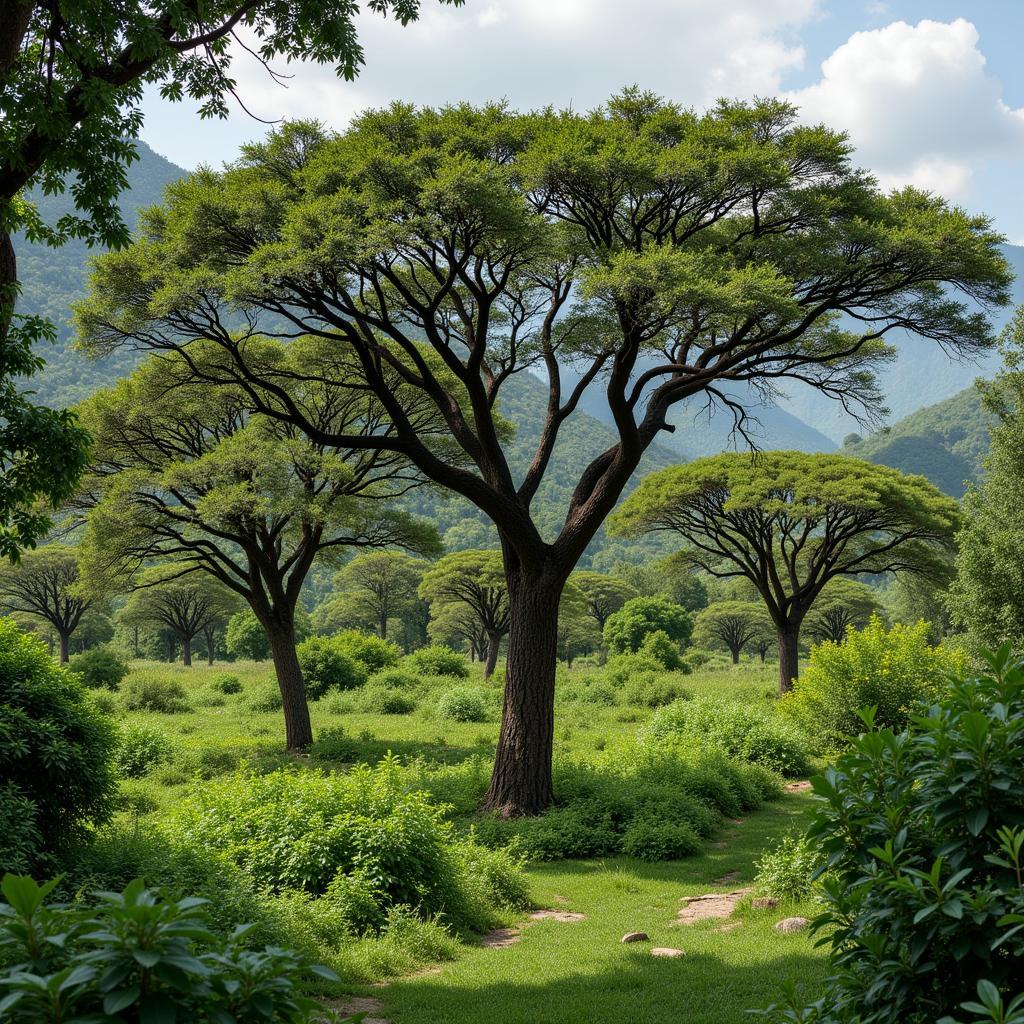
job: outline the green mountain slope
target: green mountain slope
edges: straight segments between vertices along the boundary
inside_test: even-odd
[[[946,400],[915,412],[888,428],[844,445],[842,452],[905,471],[924,475],[945,492],[956,497],[964,495],[965,483],[978,480],[983,468],[982,464],[989,447],[989,432],[996,418],[983,408],[979,391],[972,386]]]

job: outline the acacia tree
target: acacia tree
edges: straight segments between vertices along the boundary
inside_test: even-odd
[[[49,545],[38,550],[25,553],[17,565],[8,565],[0,569],[0,604],[6,611],[20,613],[41,619],[50,624],[58,637],[60,663],[68,662],[71,637],[80,624],[83,616],[92,605],[92,600],[81,592],[78,553],[72,548],[56,545]]]
[[[373,392],[386,408],[392,428],[388,436],[330,440],[401,451],[432,481],[465,497],[490,518],[498,531],[510,609],[505,699],[494,770],[484,805],[503,814],[535,813],[550,804],[558,603],[570,574],[618,499],[676,403],[695,398],[727,406],[742,431],[747,416],[736,385],[771,395],[777,385],[796,380],[859,411],[880,405],[872,367],[892,352],[884,340],[892,329],[907,329],[959,353],[984,349],[992,341],[987,321],[966,302],[1004,303],[1010,277],[989,222],[913,189],[882,196],[872,178],[851,165],[844,135],[797,122],[795,109],[782,102],[723,103],[701,115],[632,89],[590,113],[546,111],[521,116],[502,105],[417,110],[404,105],[364,114],[343,135],[317,135],[313,126],[287,126],[222,173],[202,172],[169,191],[167,209],[150,217],[132,249],[103,258],[79,321],[83,340],[96,353],[122,346],[187,349],[196,338],[213,338],[222,349],[221,365],[201,369],[208,379],[251,386],[253,403],[263,409],[264,384],[245,356],[245,338],[257,333],[316,333],[359,362],[359,379],[332,383]],[[616,440],[581,470],[557,534],[545,534],[531,510],[558,441],[587,392],[607,408]],[[502,387],[517,373],[531,371],[544,380],[549,400],[534,454],[520,473],[511,468],[499,414]],[[395,373],[443,416],[458,459],[425,444],[390,393]],[[301,410],[279,405],[269,412],[326,441]]]
[[[864,627],[880,610],[881,604],[874,588],[855,580],[835,579],[825,587],[814,604],[806,623],[808,631],[815,640],[841,643],[848,629]]]
[[[22,231],[29,240],[57,246],[72,237],[107,246],[123,246],[129,237],[116,200],[127,185],[126,168],[136,157],[133,141],[141,130],[143,86],[157,84],[164,99],[196,101],[201,117],[227,114],[227,97],[236,93],[231,73],[232,46],[240,29],[259,41],[248,52],[264,63],[282,57],[335,64],[343,77],[352,79],[363,59],[354,28],[360,5],[353,0],[132,0],[115,4],[5,0],[0,6],[0,357],[0,553],[13,557],[43,536],[49,524],[44,504],[56,505],[70,495],[85,464],[86,436],[68,413],[34,405],[18,381],[42,367],[31,346],[55,338],[54,326],[37,316],[15,316],[18,282],[13,234]],[[34,186],[47,193],[64,192],[70,179],[75,212],[45,224],[23,194]],[[367,8],[408,23],[418,15],[419,0],[368,0]]]
[[[469,606],[460,603],[442,605],[432,610],[427,627],[428,636],[434,641],[460,650],[464,645],[472,661],[484,662],[487,654],[487,637],[486,632],[478,617]]]
[[[958,504],[920,476],[907,476],[894,469],[839,455],[772,452],[755,456],[733,452],[658,471],[645,478],[611,519],[611,530],[631,534],[666,530],[680,535],[689,545],[676,556],[718,578],[747,578],[761,596],[778,634],[780,693],[789,690],[798,673],[798,650],[801,625],[825,586],[835,578],[905,572],[933,579],[944,571],[959,519]]]
[[[82,566],[96,587],[127,588],[146,565],[159,559],[167,572],[207,574],[248,603],[267,636],[282,697],[288,749],[301,749],[313,742],[308,706],[296,648],[296,613],[302,587],[314,562],[342,549],[402,545],[432,552],[437,546],[436,531],[387,506],[418,480],[394,453],[344,449],[307,439],[281,420],[248,413],[245,395],[237,388],[212,386],[194,378],[191,368],[202,354],[199,346],[188,357],[151,358],[114,387],[96,394],[80,407],[81,419],[93,435],[93,457],[80,502],[86,513]],[[259,358],[287,383],[286,398],[333,436],[360,429],[378,429],[373,402],[348,391],[336,391],[291,378],[296,366],[308,366],[318,358],[319,342],[299,339],[287,346],[267,341],[259,343]]]
[[[603,629],[608,617],[620,609],[625,602],[640,595],[637,589],[627,581],[612,575],[591,571],[577,571],[572,576],[572,580],[583,595],[587,611],[595,621],[599,632]]]
[[[695,618],[693,640],[695,644],[712,648],[723,648],[729,652],[733,664],[738,664],[743,648],[764,636],[767,627],[771,625],[763,604],[749,601],[729,600],[713,603],[698,613]]]
[[[350,594],[363,605],[375,621],[378,634],[383,640],[387,638],[388,620],[408,610],[417,597],[417,590],[426,566],[426,562],[399,551],[377,551],[358,556],[344,566],[335,576],[335,584],[342,591]]]
[[[120,621],[128,625],[159,624],[168,630],[181,644],[183,667],[192,666],[192,644],[195,638],[210,629],[223,625],[238,607],[238,599],[212,578],[199,574],[183,577],[164,567],[154,567],[143,574],[120,614]]]

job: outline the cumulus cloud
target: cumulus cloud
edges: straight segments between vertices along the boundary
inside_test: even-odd
[[[875,171],[884,187],[914,184],[958,200],[970,195],[973,171],[994,158],[1024,156],[1024,110],[1013,110],[1003,101],[1001,82],[987,70],[975,26],[962,18],[952,22],[922,21],[914,26],[900,20],[880,29],[856,33],[821,64],[822,76],[819,82],[790,94],[809,120],[820,120],[849,131],[860,162]]]

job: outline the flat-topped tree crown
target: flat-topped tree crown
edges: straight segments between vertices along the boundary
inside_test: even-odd
[[[205,337],[221,348],[220,366],[200,370],[210,380],[238,382],[257,407],[318,436],[300,408],[266,407],[260,374],[245,357],[246,338],[255,333],[322,336],[359,365],[359,379],[332,380],[332,387],[361,389],[379,399],[390,426],[377,437],[344,438],[344,444],[398,450],[431,480],[466,497],[493,520],[499,533],[511,607],[505,717],[488,805],[506,813],[532,812],[548,803],[558,600],[567,579],[677,402],[699,395],[730,408],[742,428],[745,410],[734,396],[738,382],[770,395],[784,381],[803,381],[869,417],[880,403],[872,368],[891,354],[885,338],[893,328],[909,329],[962,353],[990,345],[990,328],[974,304],[1003,304],[1010,278],[989,223],[913,189],[887,196],[850,163],[846,137],[821,126],[799,125],[793,108],[780,102],[724,103],[699,115],[636,89],[587,114],[546,110],[521,115],[501,105],[418,110],[404,104],[362,115],[343,135],[327,135],[308,123],[286,126],[222,172],[205,171],[170,189],[165,207],[149,216],[138,244],[99,263],[92,297],[78,312],[82,340],[95,352],[117,347],[184,348]],[[530,508],[560,435],[587,392],[607,405],[616,440],[581,471],[557,536],[543,537]],[[498,420],[502,388],[514,373],[538,374],[548,389],[547,411],[532,460],[522,475],[511,472]],[[458,460],[424,443],[391,392],[397,376],[441,416]]]

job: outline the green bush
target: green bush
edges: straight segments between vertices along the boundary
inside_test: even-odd
[[[243,699],[246,709],[256,713],[270,713],[280,711],[283,707],[283,698],[276,680],[265,680],[254,686],[249,688]]]
[[[621,851],[628,856],[647,861],[662,861],[680,859],[693,855],[701,851],[703,844],[699,836],[687,822],[674,822],[662,820],[659,816],[645,816],[635,817],[623,834]]]
[[[225,645],[229,654],[235,658],[243,658],[258,661],[263,661],[270,657],[270,644],[266,631],[250,607],[234,613],[228,620],[225,632]]]
[[[576,703],[607,707],[615,706],[618,702],[618,695],[615,688],[598,675],[588,674],[556,684],[556,700],[566,703]]]
[[[679,669],[683,663],[678,644],[672,640],[666,631],[659,629],[647,634],[644,638],[639,650],[642,655],[646,655],[657,661],[662,668],[670,670]]]
[[[148,711],[166,714],[184,713],[191,710],[184,689],[174,680],[155,676],[136,674],[128,679],[121,692],[122,706],[129,711]]]
[[[628,652],[614,655],[608,659],[603,672],[604,677],[610,684],[618,689],[626,687],[632,680],[641,675],[655,676],[665,671],[663,665],[649,654]]]
[[[628,601],[617,611],[608,617],[603,628],[603,639],[608,650],[613,653],[638,652],[650,634],[661,632],[676,646],[677,651],[688,643],[692,632],[692,619],[683,607],[660,597],[637,597]]]
[[[1,883],[7,903],[0,905],[0,946],[11,964],[0,977],[5,993],[1,1013],[20,1024],[46,1024],[53,1021],[170,1021],[181,1019],[204,1024],[271,1021],[293,1024],[321,1019],[325,1008],[303,994],[310,972],[336,982],[337,976],[325,968],[310,965],[297,955],[278,948],[246,949],[241,933],[221,942],[210,929],[205,912],[193,899],[165,903],[146,890],[141,881],[131,883],[122,894],[103,894],[97,903],[77,906],[44,903],[56,883],[39,886],[29,878],[7,874]]]
[[[360,749],[358,743],[346,733],[343,727],[336,726],[322,731],[311,747],[309,753],[310,764],[315,765],[325,764],[348,763],[355,761],[359,755]]]
[[[832,974],[822,999],[809,1008],[774,1008],[767,1016],[774,1021],[842,1024],[889,1021],[924,1024],[964,1017],[959,1009],[979,992],[987,1003],[1021,993],[1024,956],[1024,830],[1020,805],[1024,782],[1024,664],[1004,649],[988,659],[989,673],[949,684],[939,701],[900,734],[890,729],[868,729],[813,786],[823,802],[808,833],[808,843],[826,859],[831,871],[821,882],[827,911],[815,922],[829,941]],[[980,1014],[987,1020],[1008,1022],[1016,1017]]]
[[[676,701],[659,709],[642,733],[644,738],[658,742],[678,743],[709,742],[719,746],[731,755],[763,766],[784,775],[792,777],[806,775],[810,768],[807,738],[789,722],[780,717],[774,705],[709,697]]]
[[[440,915],[457,929],[488,927],[497,907],[482,896],[486,889],[473,871],[472,841],[458,836],[439,808],[425,794],[410,787],[411,774],[389,757],[374,768],[359,764],[346,774],[324,775],[314,771],[279,770],[262,776],[244,772],[203,784],[178,808],[172,822],[180,841],[228,857],[251,877],[255,886],[275,892],[298,890],[321,896],[347,884],[335,881],[341,875],[372,880],[379,905],[385,909],[404,904],[424,917]]]
[[[160,731],[141,725],[129,725],[121,728],[114,760],[115,765],[120,774],[129,778],[138,778],[148,773],[152,768],[169,760],[172,748],[169,739]]]
[[[436,709],[439,717],[455,722],[465,723],[486,721],[488,716],[488,700],[486,695],[478,690],[467,687],[463,687],[443,692],[437,702]]]
[[[824,747],[841,745],[864,728],[858,712],[869,706],[876,707],[876,725],[900,730],[908,724],[909,716],[940,693],[947,676],[964,670],[963,655],[929,644],[929,625],[922,621],[913,626],[896,624],[889,629],[875,616],[863,630],[849,630],[843,643],[825,642],[812,648],[808,665],[782,704],[783,709]]]
[[[233,695],[241,692],[243,688],[241,682],[237,676],[229,674],[220,674],[214,678],[211,684],[211,688],[218,693],[225,695]]]
[[[103,688],[115,691],[129,671],[129,667],[114,651],[107,647],[95,647],[71,658],[69,664],[70,669],[80,676],[84,685],[90,688]]]
[[[59,857],[91,825],[105,819],[111,811],[116,782],[112,761],[117,736],[112,722],[99,712],[78,679],[55,665],[42,641],[21,632],[10,618],[0,620],[0,781],[0,822],[8,826],[0,828],[0,865],[49,866],[53,857]]]
[[[406,690],[394,687],[377,685],[375,681],[362,690],[361,706],[366,710],[377,714],[390,715],[400,715],[409,714],[416,710],[417,704],[416,698]]]
[[[781,901],[797,901],[806,899],[814,890],[814,880],[823,864],[820,852],[802,835],[786,835],[757,861],[757,872],[755,890],[759,896],[769,897]]]
[[[666,678],[665,674],[641,673],[629,680],[623,690],[624,703],[637,707],[658,708],[678,700],[690,700],[692,695],[680,681],[670,678]]]
[[[361,663],[340,648],[333,637],[313,636],[297,645],[297,653],[308,697],[313,700],[321,699],[329,690],[347,690],[357,688],[366,682],[367,670]]]
[[[469,668],[464,657],[445,645],[431,645],[416,650],[405,659],[406,663],[418,675],[460,678],[469,678]]]
[[[358,662],[371,674],[396,666],[401,658],[401,650],[397,645],[373,634],[364,633],[357,630],[346,630],[338,633],[330,638],[333,644],[344,654]]]

